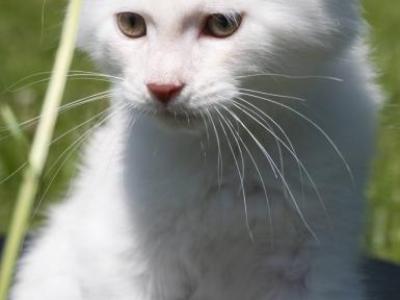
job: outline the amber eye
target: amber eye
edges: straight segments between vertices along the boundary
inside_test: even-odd
[[[220,38],[225,38],[230,36],[236,32],[240,26],[242,21],[242,17],[239,13],[232,16],[226,16],[222,14],[212,14],[207,18],[204,30],[204,34]]]
[[[141,15],[135,13],[129,12],[123,12],[118,14],[117,15],[117,21],[119,28],[123,34],[130,38],[139,38],[145,36],[147,32],[146,25],[146,23],[144,19]]]

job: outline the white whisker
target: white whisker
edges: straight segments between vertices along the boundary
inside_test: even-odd
[[[349,176],[353,185],[354,185],[354,177],[351,169],[350,166],[342,153],[338,147],[330,137],[321,127],[308,117],[303,114],[295,109],[289,106],[279,102],[275,101],[274,100],[262,97],[249,93],[242,93],[242,95],[248,96],[257,99],[269,102],[284,108],[288,110],[301,118],[311,125],[320,132],[330,145],[342,161]]]
[[[8,175],[4,178],[0,180],[0,185],[1,185],[8,181],[12,178],[17,174],[23,170],[24,170],[27,165],[27,162],[25,162],[10,174]]]
[[[314,180],[309,172],[297,155],[293,148],[294,148],[293,145],[287,145],[280,137],[276,135],[276,133],[272,131],[253,116],[248,112],[242,110],[242,112],[249,116],[252,119],[259,125],[263,128],[277,140],[291,155],[295,160],[300,169],[300,180],[302,180],[303,179],[302,174],[304,172],[313,189],[323,208],[326,213],[327,213],[327,209],[320,192]],[[236,105],[238,104],[233,104]]]
[[[218,185],[220,188],[222,183],[223,164],[222,157],[221,144],[217,128],[210,112],[210,111],[207,110],[207,114],[213,128],[215,135],[217,143],[218,153],[217,171]]]
[[[44,176],[46,176],[50,173],[55,169],[47,186],[44,191],[41,198],[40,198],[36,207],[32,215],[32,220],[36,216],[39,210],[42,203],[46,197],[49,191],[57,176],[60,172],[65,164],[75,151],[85,142],[92,132],[101,126],[111,118],[116,113],[107,115],[104,119],[87,130],[75,141],[62,152],[56,160],[50,167]],[[55,168],[60,160],[61,162],[57,169]],[[107,110],[101,113],[103,114],[107,114]],[[87,123],[89,122],[84,122]]]
[[[223,116],[218,109],[219,108],[215,108],[215,110],[220,117],[218,120],[225,136],[229,147],[233,157],[235,165],[236,166],[240,181],[243,200],[244,205],[245,219],[247,230],[248,230],[250,239],[254,242],[254,235],[252,231],[250,226],[248,212],[248,208],[246,192],[244,184],[244,174],[240,172],[240,169],[237,157],[236,156],[234,150],[224,126],[221,120],[221,117],[223,120]],[[243,162],[243,157],[242,160]]]
[[[110,95],[109,91],[102,91],[104,92],[97,93],[71,102],[61,106],[58,108],[59,112],[59,113],[63,113],[72,109],[80,106],[86,104],[94,102],[101,100],[107,99]],[[33,118],[22,122],[17,125],[20,127],[29,127],[35,124],[41,117],[41,115],[38,116]],[[0,128],[0,132],[4,132],[9,130],[5,127],[1,127],[3,128]]]
[[[273,97],[287,99],[292,100],[296,100],[302,102],[306,102],[307,100],[303,98],[293,96],[277,94],[275,93],[271,93],[262,91],[258,91],[253,89],[241,88],[239,88],[239,91],[250,92]]]
[[[292,191],[288,183],[271,157],[268,152],[258,139],[255,136],[240,119],[237,115],[232,112],[223,105],[220,105],[223,109],[227,111],[232,117],[238,121],[240,125],[244,128],[262,152],[267,158],[270,162],[271,168],[275,170],[288,193],[297,212],[304,225],[316,241],[320,241],[319,240],[316,234],[302,212]]]
[[[210,143],[210,139],[209,128],[208,124],[206,120],[206,116],[205,116],[204,112],[200,111],[199,113],[201,117],[201,119],[203,123],[206,130],[206,136],[208,144]]]
[[[49,76],[27,84],[20,87],[17,86],[21,84],[30,79],[39,77],[45,75],[49,75],[53,72],[47,71],[45,72],[39,72],[25,77],[17,81],[13,84],[6,88],[6,91],[10,92],[14,92],[34,85],[43,82],[49,81],[51,77]],[[121,77],[114,76],[106,74],[87,71],[73,70],[68,73],[67,77],[72,78],[81,76],[81,79],[102,79],[117,80],[121,81],[125,80]]]
[[[240,142],[245,149],[252,163],[256,170],[258,176],[261,182],[266,201],[266,207],[267,213],[266,224],[269,224],[269,226],[271,233],[272,238],[274,235],[272,213],[272,209],[265,182],[261,172],[255,159],[250,150],[246,144],[237,132],[235,133],[234,126],[231,121],[227,118],[226,120],[224,119],[234,138],[238,144],[238,147],[240,147]],[[272,241],[273,243],[273,238]]]
[[[328,80],[339,82],[343,82],[344,80],[340,78],[332,76],[311,75],[291,75],[287,74],[271,73],[256,73],[254,74],[249,74],[236,76],[235,78],[240,79],[244,78],[259,77],[273,77],[286,79],[303,80],[313,79]]]

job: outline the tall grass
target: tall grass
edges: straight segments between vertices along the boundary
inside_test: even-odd
[[[37,131],[33,143],[21,186],[18,195],[9,233],[8,233],[6,245],[1,263],[0,278],[0,300],[6,300],[10,284],[13,276],[14,270],[22,244],[28,228],[29,220],[36,195],[38,191],[42,174],[46,163],[49,150],[49,146],[53,135],[58,113],[65,87],[67,75],[72,61],[77,33],[80,12],[81,0],[70,0],[63,30],[61,37],[61,41],[46,96]],[[11,110],[5,110],[5,116],[11,116]],[[13,132],[19,132],[17,127]],[[14,120],[9,120],[9,125],[11,121],[15,124]]]

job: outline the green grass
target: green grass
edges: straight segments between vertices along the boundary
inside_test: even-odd
[[[381,124],[377,157],[369,190],[370,200],[370,215],[366,237],[368,248],[372,254],[382,258],[400,262],[400,36],[398,32],[400,25],[400,0],[365,0],[365,14],[372,27],[371,42],[374,48],[373,59],[376,63],[381,75],[379,79],[385,92],[387,102],[382,112]],[[50,71],[53,62],[66,1],[47,1],[43,10],[43,0],[33,0],[22,2],[11,0],[0,0],[0,127],[13,123],[13,116],[19,121],[31,119],[39,113],[47,82],[32,85],[33,81],[46,78],[46,75],[28,79],[11,88],[20,79],[35,73]],[[43,212],[46,204],[60,198],[67,187],[69,179],[76,173],[76,162],[79,156],[75,150],[69,158],[57,161],[58,157],[92,125],[88,124],[77,130],[72,132],[52,146],[46,174],[42,181],[41,188],[36,205],[38,212]],[[29,148],[27,144],[31,142],[35,126],[23,129],[13,126],[12,135],[6,138],[10,131],[0,131],[0,178],[4,178],[11,174],[25,162]],[[7,228],[16,194],[22,178],[19,173],[0,185],[0,232],[4,232]],[[105,108],[105,102],[99,102],[77,108],[62,115],[58,123],[56,135],[60,135],[88,119]],[[105,90],[106,85],[93,81],[85,81],[73,80],[67,87],[65,103]],[[77,55],[73,66],[73,70],[91,70],[92,66],[84,55]],[[53,182],[54,171],[60,170]],[[31,218],[33,223],[38,218]],[[40,201],[45,196],[45,201]]]
[[[399,33],[400,23],[400,2],[395,0],[366,0],[366,16],[373,29],[371,40],[375,48],[374,57],[380,72],[380,81],[386,96],[386,104],[382,111],[377,157],[369,191],[371,206],[369,228],[367,236],[368,245],[371,253],[379,257],[400,262],[400,37]]]
[[[0,55],[3,59],[0,65],[0,112],[6,107],[11,109],[19,121],[30,120],[39,114],[48,80],[33,85],[34,82],[48,78],[48,74],[30,78],[13,86],[17,82],[24,77],[51,70],[55,54],[64,13],[65,1],[47,1],[42,15],[42,0],[27,1],[23,4],[10,0],[4,0],[0,5],[0,36],[1,40]],[[52,146],[46,174],[42,181],[41,190],[37,199],[35,216],[44,211],[45,204],[59,198],[65,189],[69,179],[75,172],[76,161],[79,151],[73,152],[57,162],[59,156],[85,132],[93,124],[89,123],[60,140]],[[6,132],[0,132],[0,178],[5,178],[19,168],[26,161],[29,149],[26,144],[14,136],[8,137]],[[85,121],[103,109],[105,101],[80,107],[62,114],[58,123],[56,136],[60,135]],[[5,231],[10,220],[10,214],[21,179],[22,174],[18,173],[7,181],[0,185],[0,231]],[[66,100],[72,101],[106,89],[106,85],[93,81],[72,80],[67,87]],[[79,54],[74,61],[73,70],[90,70],[91,66],[87,58]],[[23,129],[24,138],[30,142],[37,126],[30,126]],[[4,118],[0,113],[0,128],[5,125]],[[53,182],[53,177],[55,172],[59,172]],[[45,197],[46,201],[39,201]],[[63,167],[58,169],[62,163]]]

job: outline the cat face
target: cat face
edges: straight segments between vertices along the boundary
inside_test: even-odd
[[[242,75],[263,72],[280,73],[291,70],[300,70],[312,61],[316,62],[339,52],[354,37],[357,27],[357,6],[354,0],[163,0],[86,0],[84,4],[79,40],[80,47],[86,50],[103,68],[106,72],[122,78],[115,83],[115,90],[118,98],[141,109],[166,113],[170,112],[195,114],[196,112],[208,110],[217,105],[228,104],[237,95]]]

